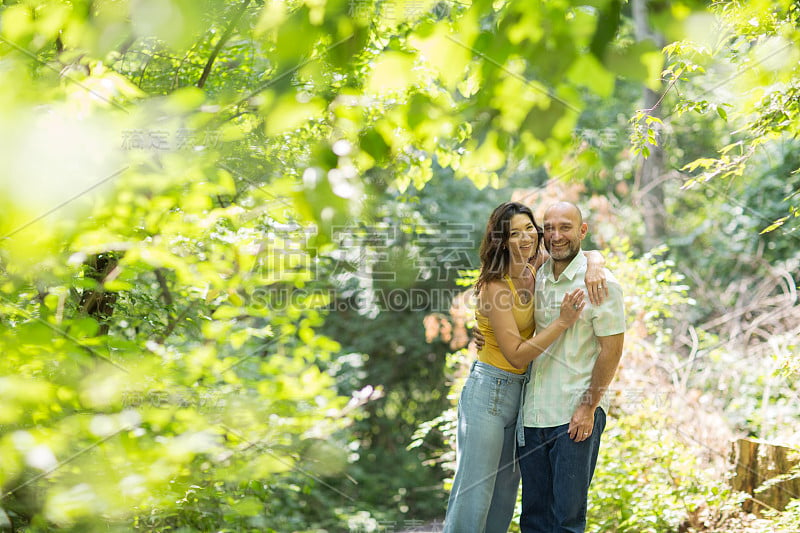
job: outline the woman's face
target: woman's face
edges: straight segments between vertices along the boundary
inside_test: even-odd
[[[508,246],[512,260],[526,262],[533,256],[538,245],[538,233],[530,218],[524,214],[515,214],[510,221],[510,232],[508,242]]]

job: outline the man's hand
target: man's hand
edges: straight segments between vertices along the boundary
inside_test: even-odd
[[[473,334],[473,340],[475,344],[477,351],[481,350],[485,344],[485,338],[477,325],[476,325],[472,332]]]
[[[576,442],[581,442],[587,439],[592,434],[594,426],[594,418],[595,408],[582,402],[577,408],[572,417],[569,424],[569,435],[572,440]]]

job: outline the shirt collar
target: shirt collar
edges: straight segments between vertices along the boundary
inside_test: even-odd
[[[582,249],[579,249],[578,253],[562,273],[560,277],[565,277],[571,281],[574,280],[575,276],[587,266],[587,260]],[[545,273],[548,279],[553,282],[556,282],[553,271],[553,263],[552,259],[548,259],[543,268],[546,268]]]

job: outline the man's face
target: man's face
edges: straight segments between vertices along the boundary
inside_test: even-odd
[[[581,242],[587,233],[587,225],[581,222],[580,214],[573,206],[559,204],[548,209],[544,218],[544,245],[555,262],[570,262],[580,251]]]

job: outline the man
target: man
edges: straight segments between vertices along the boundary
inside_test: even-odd
[[[523,407],[524,443],[518,450],[522,479],[522,510],[520,525],[522,533],[547,532],[583,532],[585,528],[588,490],[596,463],[601,435],[605,426],[607,406],[603,395],[614,376],[621,356],[625,327],[625,318],[622,293],[619,283],[607,270],[608,297],[601,305],[587,305],[577,322],[569,328],[537,359],[532,362],[530,380],[526,388]],[[535,330],[540,331],[558,317],[560,304],[565,293],[584,286],[586,259],[580,248],[588,229],[577,206],[567,202],[560,202],[546,209],[544,220],[544,244],[551,257],[539,270],[536,277]]]

